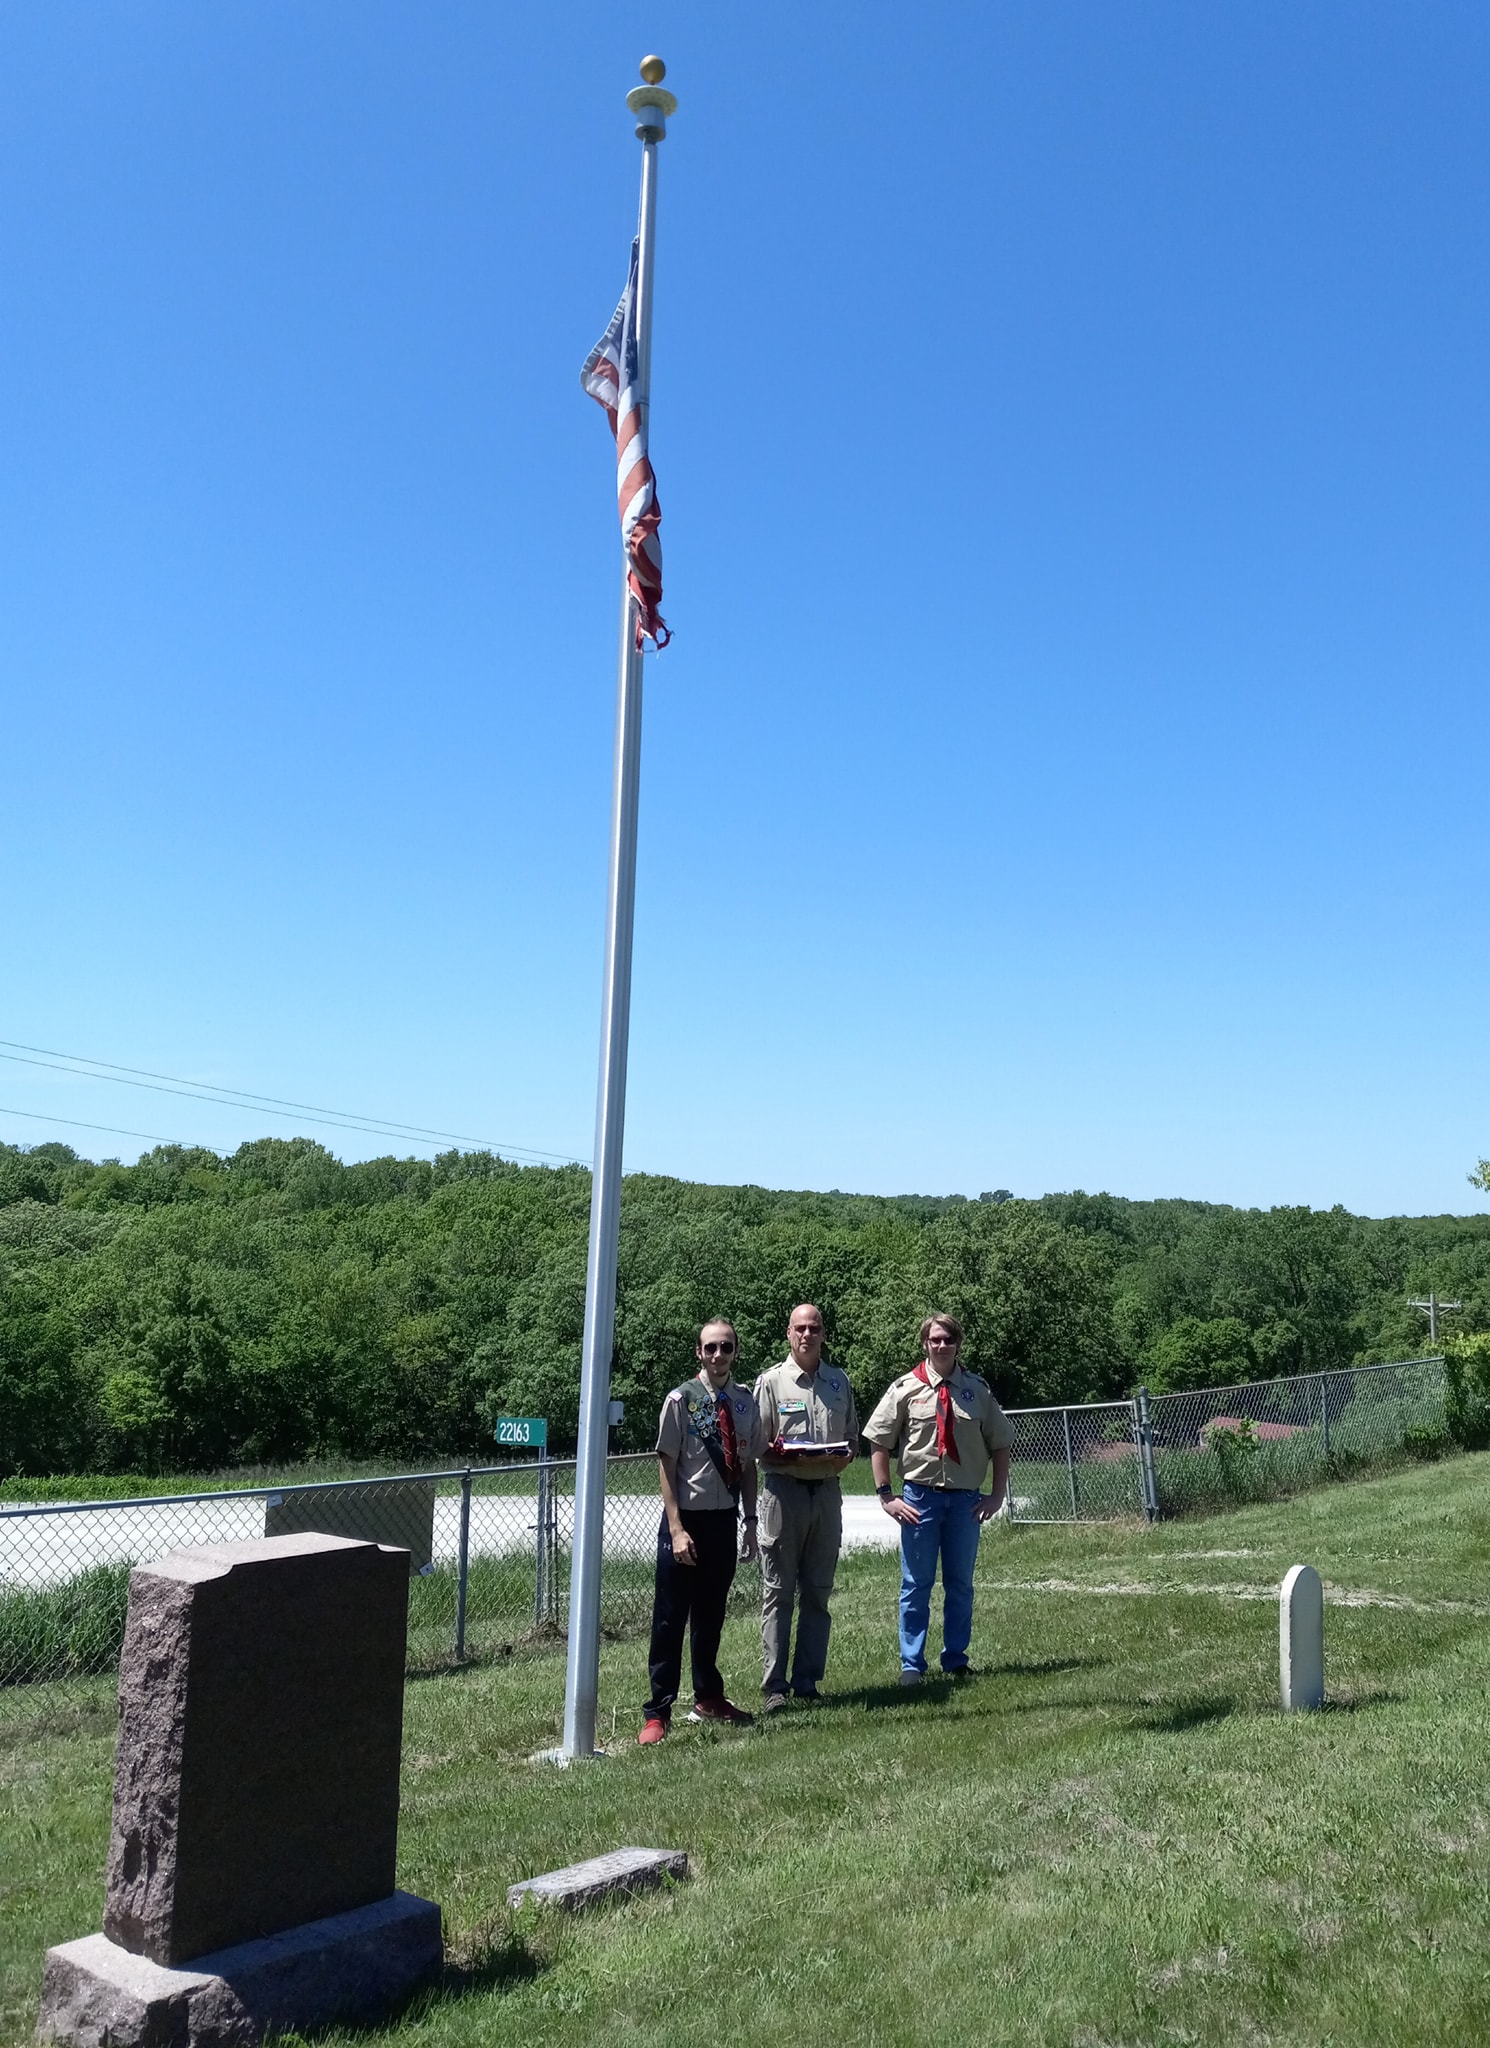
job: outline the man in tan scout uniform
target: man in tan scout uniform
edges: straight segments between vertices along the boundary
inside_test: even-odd
[[[944,1593],[942,1671],[956,1678],[967,1673],[973,1609],[973,1575],[981,1527],[1001,1506],[1007,1487],[1013,1431],[986,1381],[958,1365],[963,1329],[954,1316],[929,1316],[920,1328],[921,1364],[892,1383],[865,1427],[877,1493],[884,1511],[901,1525],[902,1579],[899,1609],[901,1684],[918,1685],[925,1674],[931,1596],[940,1555]],[[903,1480],[903,1494],[897,1498],[890,1482],[890,1454],[898,1454]],[[991,1491],[980,1491],[991,1462]]]
[[[754,1718],[729,1702],[717,1661],[728,1596],[735,1573],[737,1553],[748,1560],[756,1555],[756,1461],[760,1445],[758,1412],[752,1394],[731,1379],[739,1342],[732,1322],[719,1317],[702,1327],[696,1347],[697,1375],[669,1393],[661,1410],[656,1448],[663,1508],[658,1535],[649,1672],[651,1689],[638,1742],[651,1746],[666,1738],[680,1684],[684,1634],[689,1634],[695,1701],[688,1720],[747,1725]]]
[[[789,1358],[760,1375],[754,1390],[760,1412],[762,1443],[759,1532],[763,1585],[764,1708],[768,1713],[787,1705],[793,1607],[799,1601],[795,1657],[791,1661],[790,1690],[799,1700],[815,1701],[825,1669],[830,1627],[829,1605],[841,1540],[841,1494],[837,1475],[851,1462],[858,1448],[858,1417],[846,1374],[822,1360],[824,1321],[816,1306],[802,1303],[791,1312],[788,1329]],[[843,1446],[830,1452],[810,1449],[813,1445]]]

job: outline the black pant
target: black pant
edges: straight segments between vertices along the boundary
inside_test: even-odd
[[[668,1720],[679,1690],[684,1633],[689,1630],[694,1693],[697,1700],[722,1698],[726,1689],[716,1661],[728,1598],[737,1563],[737,1516],[732,1510],[681,1510],[682,1525],[694,1541],[697,1563],[689,1566],[674,1559],[671,1533],[665,1512],[659,1529],[649,1667],[652,1692],[645,1715]]]

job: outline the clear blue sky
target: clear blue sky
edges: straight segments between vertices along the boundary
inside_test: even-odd
[[[617,546],[609,439],[576,377],[622,285],[639,158],[623,103],[643,51],[660,49],[682,104],[662,153],[653,428],[674,647],[649,670],[627,1164],[694,1178],[889,1191],[1094,1189],[1405,1212],[1480,1207],[1464,1173],[1490,1145],[1486,671],[1490,645],[1490,11],[1458,0],[1088,0],[955,5],[491,7],[485,0],[47,0],[0,25],[0,849],[0,1039],[580,1157],[591,1144],[612,720]],[[293,1124],[0,1061],[0,1135],[134,1157],[143,1141],[42,1121],[62,1117],[223,1146]],[[374,1138],[320,1133],[348,1156],[389,1149]]]

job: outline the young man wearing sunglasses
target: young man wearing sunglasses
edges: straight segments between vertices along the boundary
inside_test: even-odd
[[[739,1342],[733,1325],[722,1317],[703,1326],[695,1349],[700,1369],[693,1379],[669,1393],[662,1408],[656,1445],[663,1510],[659,1531],[649,1665],[651,1689],[638,1742],[647,1746],[666,1738],[679,1688],[684,1634],[689,1633],[695,1703],[687,1718],[694,1721],[748,1725],[754,1718],[728,1701],[717,1660],[727,1600],[739,1556],[749,1560],[757,1555],[757,1462],[761,1446],[759,1413],[752,1393],[731,1380]]]

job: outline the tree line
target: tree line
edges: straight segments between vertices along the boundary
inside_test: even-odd
[[[0,1474],[205,1470],[325,1456],[407,1462],[489,1453],[498,1414],[546,1415],[555,1448],[572,1445],[576,1425],[590,1179],[583,1167],[520,1166],[485,1152],[347,1163],[300,1137],[251,1141],[230,1155],[162,1145],[130,1165],[82,1160],[68,1145],[0,1146]],[[1182,1200],[1130,1201],[1108,1195],[880,1197],[714,1186],[634,1174],[624,1186],[613,1390],[626,1404],[623,1446],[648,1446],[660,1399],[689,1370],[697,1325],[721,1312],[738,1324],[746,1376],[783,1355],[787,1314],[803,1298],[822,1306],[829,1354],[848,1370],[865,1411],[914,1358],[915,1327],[930,1308],[952,1309],[967,1327],[966,1359],[1011,1407],[1121,1397],[1140,1381],[1161,1392],[1422,1354],[1427,1337],[1407,1297],[1431,1288],[1464,1302],[1457,1329],[1490,1332],[1490,1216],[1371,1219],[1298,1207],[1246,1210]]]

